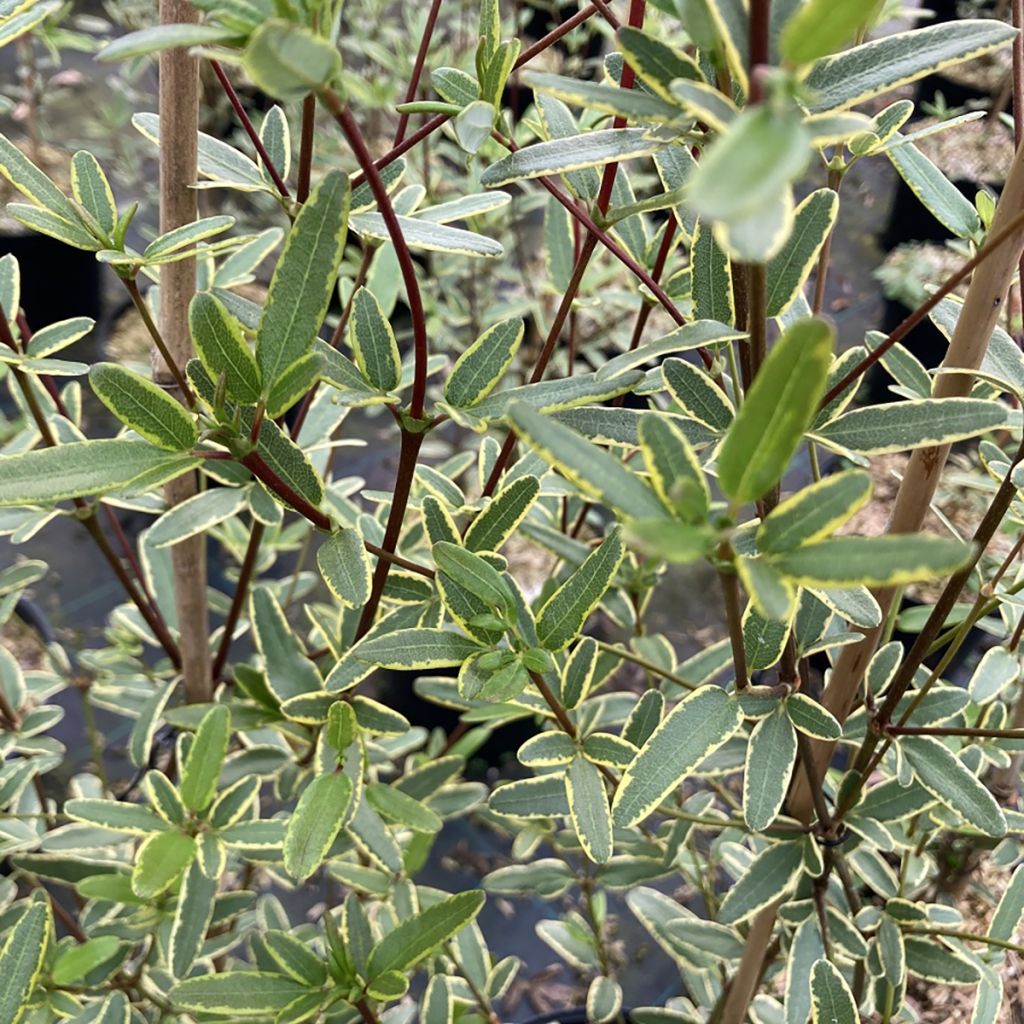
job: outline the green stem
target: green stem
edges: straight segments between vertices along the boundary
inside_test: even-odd
[[[644,658],[625,648],[604,641],[596,640],[598,649],[614,655],[632,663],[655,675],[667,680],[683,688],[691,691],[697,689],[698,684],[692,682]]]

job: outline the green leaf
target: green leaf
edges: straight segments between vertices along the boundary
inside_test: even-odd
[[[473,520],[465,534],[464,543],[467,548],[474,551],[498,551],[514,533],[529,511],[540,491],[540,481],[534,476],[523,476],[511,482],[501,489],[479,515]]]
[[[767,266],[766,309],[768,317],[779,317],[790,309],[800,294],[800,290],[817,261],[821,248],[834,226],[839,207],[838,194],[830,189],[824,188],[812,192],[796,208],[791,232],[784,246],[770,261]]]
[[[142,259],[148,263],[173,262],[167,258],[186,250],[193,250],[198,242],[223,232],[234,225],[234,217],[222,215],[204,218],[191,223],[180,226],[158,236],[145,248]]]
[[[182,769],[180,791],[183,803],[192,811],[201,812],[209,805],[215,794],[218,780],[228,748],[231,730],[231,718],[228,706],[216,703],[204,716],[199,725]]]
[[[521,319],[515,318],[502,321],[487,330],[461,354],[453,367],[444,387],[445,401],[459,407],[470,407],[490,393],[501,380],[517,352],[524,334],[524,324]]]
[[[906,935],[904,939],[908,972],[919,977],[944,985],[976,985],[980,979],[979,969],[971,961],[939,944],[938,940]]]
[[[1003,813],[989,791],[963,763],[953,755],[947,747],[937,739],[927,736],[903,736],[898,739],[899,750],[906,758],[920,784],[939,801],[949,807],[984,834],[998,838],[1006,834],[1007,824]]]
[[[175,830],[168,830],[147,838],[139,848],[131,878],[132,891],[143,899],[152,899],[170,888],[193,861],[196,851],[196,840],[190,836]]]
[[[238,403],[250,405],[257,403],[262,390],[260,371],[255,358],[244,339],[238,322],[215,296],[208,292],[198,292],[189,306],[189,324],[196,354],[211,380],[215,382],[224,374],[227,394]]]
[[[644,461],[652,486],[667,509],[690,524],[700,525],[705,524],[710,505],[710,493],[704,472],[684,435],[667,419],[660,416],[647,416],[639,422],[639,438]]]
[[[34,359],[40,359],[59,351],[88,334],[95,325],[95,321],[87,317],[76,317],[46,326],[34,333],[25,350],[27,356]]]
[[[801,842],[787,842],[768,846],[755,858],[746,871],[727,892],[719,911],[718,922],[725,924],[736,924],[746,920],[762,908],[773,902],[786,896],[800,874],[803,864],[803,851]]]
[[[162,832],[167,828],[166,823],[151,810],[129,802],[86,798],[68,800],[64,807],[64,813],[73,820],[95,825],[114,831],[138,835],[146,835]]]
[[[314,663],[306,657],[301,641],[288,622],[274,593],[266,585],[253,588],[250,599],[250,618],[257,647],[263,657],[269,687],[278,700],[283,701],[302,694],[322,691],[322,680]]]
[[[522,81],[537,93],[552,96],[572,106],[579,106],[636,121],[670,124],[684,120],[685,115],[676,102],[670,102],[643,90],[623,90],[617,85],[552,74],[527,71],[522,74]]]
[[[699,319],[681,327],[662,337],[616,356],[601,365],[597,372],[598,379],[611,378],[635,367],[639,367],[665,356],[696,349],[702,346],[722,344],[729,341],[745,337],[744,333],[717,321]],[[732,312],[730,303],[727,315],[731,317]]]
[[[746,591],[750,596],[753,607],[760,617],[778,622],[788,622],[792,614],[796,597],[795,589],[769,561],[759,557],[753,558],[740,555],[736,561],[736,570]]]
[[[361,537],[357,530],[350,528],[341,528],[329,537],[317,551],[317,564],[326,584],[339,603],[348,608],[361,608],[369,598],[371,581],[370,561]]]
[[[30,997],[42,967],[45,953],[52,926],[48,901],[44,899],[33,901],[24,911],[8,934],[7,940],[0,951],[0,975],[5,980],[0,990],[0,1024],[18,1024],[29,1005]]]
[[[746,757],[743,792],[743,814],[748,827],[755,832],[763,831],[769,827],[781,809],[793,771],[796,755],[796,733],[781,701],[777,708],[769,715],[756,723],[750,737]]]
[[[514,607],[514,600],[509,586],[499,572],[484,558],[456,544],[442,541],[433,546],[432,552],[437,569],[446,575],[490,607],[500,609],[510,615]]]
[[[587,441],[575,432],[538,412],[523,403],[516,403],[509,409],[509,417],[520,439],[586,494],[634,518],[662,517],[663,507],[656,494],[618,459]]]
[[[116,954],[121,944],[121,940],[117,936],[109,935],[86,940],[76,945],[63,948],[54,961],[51,971],[51,979],[56,987],[65,987],[82,978],[96,967],[108,960]]]
[[[180,453],[168,453],[142,441],[113,439],[67,443],[51,448],[0,457],[0,505],[50,504],[76,497],[130,490],[137,481],[147,489],[181,475],[199,464],[199,460]]]
[[[94,365],[89,373],[90,384],[97,395],[118,419],[154,445],[167,451],[182,451],[193,448],[198,439],[198,429],[193,418],[182,405],[151,381],[114,363],[101,362]]]
[[[368,381],[375,387],[383,391],[391,391],[397,388],[401,379],[401,358],[396,339],[390,324],[372,292],[365,288],[360,288],[353,297],[350,339],[357,365]]]
[[[416,832],[431,834],[438,832],[443,826],[443,819],[435,812],[420,801],[413,798],[393,787],[382,783],[372,783],[367,786],[366,797],[371,806],[385,819]]]
[[[832,714],[819,703],[802,693],[793,693],[785,700],[785,710],[796,729],[805,734],[817,739],[830,741],[839,739],[842,733],[842,727]]]
[[[1000,899],[986,934],[991,938],[1004,941],[1010,941],[1013,935],[1017,932],[1022,914],[1024,914],[1024,866],[1018,865],[1014,870],[1009,882]]]
[[[271,96],[282,101],[300,101],[308,94],[330,84],[341,70],[341,57],[336,48],[329,42],[308,29],[293,22],[270,18],[262,23],[250,37],[243,56],[243,62],[247,72],[258,87]]]
[[[691,250],[692,291],[694,314],[699,320],[707,319],[728,324],[733,323],[735,318],[734,297],[729,257],[716,240],[709,224],[698,221],[694,232]]]
[[[705,82],[680,79],[673,81],[671,88],[672,96],[696,119],[705,123],[716,132],[724,132],[738,117],[737,108],[727,96]]]
[[[676,79],[691,79],[697,81],[702,79],[700,68],[696,61],[687,54],[668,45],[653,35],[629,26],[624,26],[617,31],[617,40],[624,57],[640,79],[665,101],[674,102],[671,86]]]
[[[577,637],[590,615],[600,602],[615,576],[624,556],[620,530],[616,527],[606,537],[600,546],[590,554],[579,568],[555,591],[539,611],[537,618],[537,634],[541,644],[549,650],[556,651],[564,649]]]
[[[169,939],[168,960],[172,975],[176,978],[186,977],[199,954],[212,918],[219,883],[218,879],[210,879],[203,873],[198,858],[189,867],[184,876],[177,900]]]
[[[822,320],[806,319],[797,322],[783,334],[769,354],[746,396],[722,445],[717,462],[720,486],[737,505],[763,496],[780,478],[812,419],[826,382],[834,336],[832,328]]]
[[[224,1015],[272,1015],[281,1010],[308,991],[308,987],[282,975],[249,971],[230,971],[225,973],[204,975],[186,979],[173,988],[171,997],[175,1006],[187,1010]]]
[[[398,215],[397,219],[404,239],[410,248],[472,257],[495,258],[504,255],[504,247],[495,240],[474,232],[437,223],[431,223],[428,218],[417,218]],[[352,217],[352,228],[363,237],[379,241],[390,242],[390,232],[381,214],[377,213],[360,213]],[[375,285],[371,278],[371,286]]]
[[[46,18],[60,8],[60,0],[27,0],[27,2],[16,3],[8,17],[0,17],[0,47],[7,45],[27,33]]]
[[[17,222],[32,230],[56,239],[72,247],[88,251],[96,251],[100,249],[100,245],[78,221],[70,222],[48,210],[28,204],[8,203],[6,209],[8,215]],[[0,165],[1,172],[4,165]]]
[[[476,917],[485,902],[484,892],[477,890],[471,890],[448,897],[428,908],[403,920],[374,947],[370,955],[367,972],[369,977],[376,977],[388,971],[406,971],[425,957],[434,949],[452,937]]]
[[[71,160],[71,185],[74,198],[93,218],[104,232],[110,235],[115,231],[118,218],[116,203],[108,180],[97,160],[92,154],[84,151],[77,151]]]
[[[323,486],[320,478],[308,457],[275,422],[265,417],[262,422],[258,438],[257,451],[272,471],[294,491],[315,507],[319,507],[323,499]],[[244,410],[242,417],[243,425],[249,430],[254,410]]]
[[[968,685],[968,690],[972,701],[978,704],[983,704],[995,698],[1008,686],[1016,681],[1020,673],[1020,664],[1018,658],[1005,647],[997,646],[987,650],[974,672]]]
[[[981,222],[976,208],[930,159],[910,142],[903,141],[898,132],[895,137],[899,141],[885,150],[886,155],[913,193],[933,216],[956,237],[966,239],[975,238],[981,230]]]
[[[191,536],[201,533],[243,511],[248,506],[248,496],[244,489],[216,487],[199,493],[170,509],[162,515],[146,534],[148,543],[154,548],[173,546]]]
[[[808,132],[796,110],[779,112],[766,104],[744,110],[729,127],[727,132],[709,146],[690,182],[688,203],[700,218],[733,224],[762,210],[788,188],[789,184],[801,175],[809,163],[812,151]]]
[[[256,336],[256,359],[261,372],[264,392],[272,385],[283,370],[311,351],[333,293],[344,250],[347,233],[350,196],[348,177],[339,171],[330,171],[318,183],[296,217],[272,277]]]
[[[451,630],[427,628],[401,629],[362,641],[354,652],[359,660],[386,668],[403,669],[427,669],[459,666],[472,655],[480,653],[482,649],[477,642]]]
[[[724,392],[707,373],[698,367],[679,359],[669,359],[663,365],[662,370],[667,390],[686,413],[717,432],[727,431],[734,417],[734,410]]]
[[[348,813],[353,794],[352,780],[346,775],[334,772],[315,777],[305,789],[287,825],[283,847],[284,865],[289,874],[301,883],[319,868],[342,826]]]
[[[813,1024],[858,1024],[860,1019],[855,1001],[849,988],[839,970],[828,959],[820,959],[813,965],[810,984],[812,1017]]]
[[[871,25],[882,4],[877,0],[809,0],[787,23],[782,34],[780,44],[782,57],[787,63],[795,65],[806,64],[820,57],[839,51],[863,27]]]
[[[573,827],[585,854],[593,863],[606,863],[612,855],[612,824],[607,795],[600,771],[596,766],[582,756],[576,756],[572,761],[565,776],[566,795]]]
[[[83,230],[80,219],[72,203],[48,177],[5,136],[0,135],[0,172],[19,192],[38,206],[81,234]]]
[[[734,733],[741,723],[739,705],[717,686],[704,686],[691,693],[673,709],[645,743],[631,766],[623,775],[612,805],[613,819],[616,825],[624,827],[635,824],[654,811],[660,802]]]
[[[854,410],[837,417],[815,432],[822,440],[860,454],[869,455],[883,454],[946,444],[972,437],[1005,424],[1008,410],[1001,402],[967,398],[940,398],[891,403]]]
[[[237,37],[237,32],[231,29],[209,24],[164,24],[145,28],[125,34],[105,46],[96,57],[99,61],[110,62],[127,60],[174,48],[184,47],[207,46],[229,41]]]
[[[924,534],[908,534],[871,537],[844,536],[809,544],[771,558],[772,564],[787,577],[802,585],[820,587],[887,586],[938,578],[949,575],[965,563],[971,553],[971,547],[961,541]]]
[[[495,187],[517,181],[564,173],[652,155],[669,142],[645,128],[625,128],[597,130],[584,135],[561,138],[524,147],[492,164],[482,175],[480,181],[485,187]]]
[[[830,476],[801,490],[776,507],[763,521],[757,531],[758,550],[765,553],[782,553],[829,536],[840,526],[847,521],[868,501],[871,491],[871,479],[864,471],[851,470]]]
[[[886,36],[817,61],[805,80],[805,85],[814,97],[809,106],[813,114],[850,107],[935,71],[970,59],[1009,43],[1015,32],[1010,26],[992,19],[958,19]]]

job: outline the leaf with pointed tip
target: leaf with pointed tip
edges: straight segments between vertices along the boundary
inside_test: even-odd
[[[577,755],[572,761],[565,775],[566,797],[569,806],[571,822],[585,854],[593,863],[604,864],[610,859],[613,847],[612,838],[612,824],[607,795],[599,769],[584,757]]]
[[[317,564],[326,584],[336,598],[345,608],[361,608],[369,598],[371,579],[370,562],[360,534],[354,528],[341,528],[333,534],[322,544],[317,553]]]
[[[763,907],[786,896],[798,877],[803,866],[803,850],[801,842],[786,842],[768,846],[758,855],[744,873],[728,891],[719,911],[718,922],[725,924],[738,924],[748,919]]]
[[[748,827],[755,832],[763,831],[769,827],[781,809],[795,764],[796,752],[796,733],[782,703],[771,714],[757,722],[751,734],[747,749],[743,789],[743,814]]]
[[[465,534],[464,543],[470,551],[498,551],[513,534],[529,511],[540,491],[540,483],[537,477],[528,475],[514,480],[501,489],[479,515],[473,520]]]
[[[171,997],[176,1007],[201,1013],[271,1017],[283,1010],[298,998],[309,991],[307,986],[278,973],[265,973],[254,971],[230,971],[219,974],[199,975],[180,982],[171,990]]]
[[[183,803],[192,811],[201,812],[209,805],[216,791],[217,783],[230,740],[231,718],[228,706],[216,703],[204,716],[196,733],[182,769],[180,790]]]
[[[239,403],[251,405],[258,401],[262,389],[260,371],[255,358],[244,340],[240,326],[221,301],[209,292],[198,292],[191,301],[189,309],[189,323],[196,355],[214,383],[224,374],[227,394]]]
[[[169,453],[143,441],[115,439],[102,439],[68,444],[0,457],[0,505],[50,504],[76,497],[131,490],[137,481],[146,489],[175,478],[198,465],[200,460],[179,452]]]
[[[760,498],[780,479],[813,417],[826,382],[834,336],[832,328],[823,320],[808,319],[797,322],[785,332],[772,349],[747,393],[721,447],[717,462],[720,486],[737,504]]]
[[[787,499],[770,512],[758,528],[757,543],[759,551],[766,553],[782,553],[829,536],[840,526],[847,521],[867,502],[871,492],[871,480],[867,473],[857,470],[851,470],[830,476],[801,490]]]
[[[669,124],[685,120],[686,115],[679,105],[645,91],[622,89],[615,85],[553,74],[526,71],[522,76],[523,82],[537,93],[553,96],[567,104],[614,115],[634,121]]]
[[[643,518],[664,516],[662,503],[651,488],[613,456],[587,441],[574,431],[541,414],[523,403],[515,403],[509,411],[509,416],[520,438],[582,491],[631,517]]]
[[[48,900],[34,900],[23,912],[8,934],[7,939],[0,951],[0,975],[5,980],[0,990],[0,1020],[5,1024],[18,1024],[29,1005],[31,994],[42,966],[52,927]]]
[[[832,230],[838,213],[839,201],[837,193],[830,189],[824,188],[811,193],[797,206],[793,216],[793,225],[788,239],[782,249],[767,263],[766,312],[769,317],[779,317],[789,310],[797,299],[826,239]]]
[[[524,334],[524,324],[521,319],[515,318],[502,321],[487,330],[461,354],[453,367],[444,387],[445,400],[454,406],[470,407],[488,395],[501,380],[517,352]]]
[[[112,234],[116,228],[118,216],[116,204],[109,182],[97,160],[92,154],[85,151],[77,151],[71,160],[71,184],[74,198],[93,218],[103,231]]]
[[[405,669],[423,669],[459,666],[474,654],[480,653],[483,649],[476,641],[447,629],[425,628],[410,628],[396,630],[361,642],[355,652],[359,660],[386,668]]]
[[[364,287],[359,289],[353,298],[350,339],[357,365],[368,381],[375,387],[383,391],[391,391],[398,387],[401,379],[401,357],[393,331],[373,293]]]
[[[539,611],[537,618],[537,634],[542,645],[552,651],[562,650],[577,637],[593,610],[597,607],[613,579],[624,556],[620,530],[616,528],[609,533],[600,546],[589,555],[583,563],[551,596]]]
[[[264,393],[283,370],[311,351],[333,293],[344,250],[347,232],[350,196],[348,176],[332,170],[322,178],[303,205],[291,228],[284,249],[273,274],[256,335],[256,359],[261,371]]]
[[[427,219],[398,215],[397,219],[404,239],[410,248],[474,257],[495,258],[504,255],[504,247],[493,239],[475,232],[438,223],[434,223]],[[374,212],[353,215],[352,228],[362,236],[384,242],[390,242],[390,233],[381,214]]]
[[[345,774],[333,772],[314,778],[305,789],[287,825],[283,847],[284,865],[289,874],[299,881],[304,881],[319,867],[339,832],[348,812],[353,794],[352,780]]]
[[[620,828],[636,824],[655,810],[659,803],[710,755],[729,739],[742,722],[739,705],[717,686],[703,686],[684,698],[661,723],[643,746],[631,765],[623,775],[612,805],[613,820]]]
[[[196,853],[196,842],[193,837],[176,830],[168,830],[148,837],[139,848],[131,878],[132,891],[138,896],[148,900],[170,889],[192,862]]]
[[[812,1018],[813,1024],[857,1024],[860,1019],[854,998],[845,980],[836,967],[828,959],[820,959],[813,965],[810,983]]]

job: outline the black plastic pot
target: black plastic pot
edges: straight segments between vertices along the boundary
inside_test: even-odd
[[[18,260],[21,271],[21,305],[31,328],[35,330],[64,319],[86,316],[99,321],[103,312],[103,293],[100,266],[92,252],[73,248],[57,240],[41,235],[14,231],[0,234],[0,255],[13,254]]]

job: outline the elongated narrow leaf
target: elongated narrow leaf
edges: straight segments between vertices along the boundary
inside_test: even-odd
[[[679,78],[699,80],[703,77],[697,62],[687,54],[670,46],[653,35],[632,27],[624,26],[617,32],[617,39],[625,59],[641,80],[663,99],[670,102],[674,101],[671,89],[672,82]]]
[[[230,711],[226,705],[216,704],[206,713],[196,733],[187,758],[182,768],[181,785],[181,798],[187,808],[198,812],[204,810],[213,798],[230,739]]]
[[[516,181],[564,173],[650,155],[666,145],[669,139],[664,139],[643,128],[597,130],[578,137],[557,139],[528,146],[499,160],[484,171],[480,181],[486,187],[496,187]]]
[[[42,966],[51,927],[49,903],[44,899],[31,903],[8,934],[7,940],[0,952],[0,976],[4,979],[0,991],[0,1023],[5,1024],[18,1024],[29,1004],[29,999]]]
[[[12,185],[35,205],[42,208],[69,225],[77,227],[79,232],[83,232],[80,220],[72,203],[48,177],[5,136],[0,135],[0,172]]]
[[[346,775],[334,772],[316,777],[304,790],[286,829],[283,850],[285,869],[297,880],[304,881],[319,867],[342,826],[352,798],[352,780]]]
[[[779,253],[770,260],[767,267],[766,308],[768,317],[779,317],[793,306],[835,222],[839,207],[838,195],[830,189],[819,189],[806,197],[796,208],[791,232],[789,238]]]
[[[605,786],[598,768],[580,755],[572,760],[565,777],[566,793],[572,824],[586,856],[595,863],[606,863],[612,855],[612,823]]]
[[[201,869],[198,861],[194,861],[185,874],[179,894],[170,935],[169,960],[172,974],[178,979],[187,975],[200,951],[212,918],[214,902],[218,887],[218,880],[208,878]]]
[[[928,736],[906,736],[899,739],[899,749],[907,759],[917,779],[935,798],[952,809],[986,835],[1000,837],[1006,834],[1007,824],[1002,811],[990,793],[967,767],[951,753],[949,749],[938,740]]]
[[[732,279],[728,254],[718,243],[709,224],[698,221],[695,227],[691,252],[691,288],[695,315],[700,321],[705,319],[730,324],[734,322],[735,314]]]
[[[979,704],[985,703],[996,697],[1008,686],[1018,679],[1020,672],[1020,663],[1018,658],[1005,647],[998,646],[992,648],[985,653],[974,672],[968,685],[968,689],[972,700]]]
[[[717,432],[723,432],[728,429],[734,417],[734,411],[725,393],[708,374],[696,366],[678,359],[669,359],[663,366],[663,376],[668,391],[686,413]]]
[[[453,543],[443,541],[433,546],[432,553],[438,569],[487,605],[511,613],[514,605],[511,589],[497,569],[486,560],[473,552]]]
[[[908,534],[871,537],[843,536],[808,544],[772,558],[772,564],[786,576],[803,585],[825,587],[886,586],[938,578],[952,573],[966,561],[971,552],[970,546],[959,541],[925,534]]]
[[[347,175],[332,170],[318,183],[297,216],[273,275],[256,336],[256,358],[261,371],[264,392],[270,387],[282,371],[311,350],[332,295],[344,249],[347,231],[350,195]]]
[[[847,108],[949,65],[959,63],[1009,43],[1013,35],[1013,28],[996,20],[957,19],[952,21],[886,36],[822,59],[814,64],[804,83],[814,97],[809,106],[814,113]]]
[[[663,514],[663,506],[654,492],[619,460],[588,442],[575,432],[544,416],[523,403],[517,403],[509,411],[509,416],[520,438],[585,493],[626,514],[637,518],[658,517]]]
[[[304,693],[315,693],[322,689],[321,677],[312,661],[307,658],[299,638],[289,624],[275,595],[268,587],[258,586],[253,589],[250,599],[250,618],[257,647],[263,656],[269,688],[281,702]]]
[[[116,226],[118,215],[116,204],[109,182],[95,157],[88,152],[80,151],[74,154],[71,163],[71,182],[73,194],[76,200],[93,218],[103,231],[112,234]]]
[[[368,381],[375,387],[383,391],[391,391],[397,387],[401,378],[401,359],[396,339],[390,324],[372,292],[362,287],[353,298],[350,338],[357,365]]]
[[[176,830],[168,830],[147,838],[139,848],[131,878],[132,892],[144,899],[151,899],[170,888],[193,861],[196,851],[196,842],[193,837]]]
[[[178,476],[199,464],[199,460],[182,453],[168,453],[143,441],[103,439],[84,442],[74,442],[56,447],[0,457],[0,505],[50,504],[72,498],[132,489],[133,481],[145,479],[147,489]]]
[[[758,550],[768,553],[782,553],[828,536],[849,519],[867,502],[871,492],[870,476],[862,471],[851,470],[828,477],[798,492],[775,508],[762,523],[757,532]]]
[[[610,585],[625,555],[620,532],[616,527],[583,563],[552,595],[539,612],[537,620],[537,634],[542,645],[553,651],[562,650],[574,640]]]
[[[35,332],[25,350],[28,357],[35,359],[44,358],[65,348],[90,332],[95,325],[95,321],[87,317],[77,317],[49,325]]]
[[[171,546],[208,529],[243,511],[248,505],[247,492],[242,489],[217,487],[197,494],[165,512],[147,533],[148,542],[155,548]]]
[[[418,218],[399,215],[397,219],[404,239],[410,248],[480,258],[497,258],[504,254],[504,247],[493,239],[475,232]],[[353,215],[352,228],[362,236],[384,242],[390,241],[390,232],[381,214],[374,212]]]
[[[386,668],[407,669],[421,669],[459,666],[474,654],[480,653],[482,649],[477,642],[450,630],[425,628],[398,629],[364,641],[354,652],[360,660]]]
[[[693,692],[677,705],[652,734],[623,776],[612,805],[613,821],[620,826],[632,825],[643,819],[704,760],[724,743],[741,724],[740,708],[720,687],[704,686]]]
[[[853,410],[838,417],[816,432],[823,439],[860,454],[868,455],[883,454],[945,444],[975,436],[1005,423],[1008,409],[999,402],[968,398],[941,398],[888,404]]]
[[[336,598],[343,606],[351,608],[362,607],[369,598],[371,578],[370,562],[361,537],[356,529],[342,528],[336,532],[317,550],[317,564],[326,584]]]
[[[826,382],[834,333],[823,320],[800,320],[783,334],[769,354],[744,400],[723,443],[718,459],[719,481],[724,491],[738,504],[759,498],[778,481],[812,419]]]
[[[467,548],[474,551],[498,551],[512,535],[529,511],[540,491],[540,481],[534,476],[525,476],[513,481],[499,491],[490,503],[473,521],[466,532],[464,543]]]
[[[238,34],[233,30],[212,25],[182,24],[166,24],[149,27],[125,34],[104,47],[96,59],[107,62],[122,61],[174,48],[210,45],[230,40]]]
[[[215,383],[224,374],[227,395],[243,404],[256,404],[261,392],[261,376],[256,360],[243,338],[240,326],[220,301],[209,292],[200,292],[192,300],[189,310],[190,329],[196,353],[205,370]]]
[[[904,940],[906,952],[907,968],[910,973],[929,981],[944,985],[974,985],[979,981],[980,973],[978,967],[963,955],[954,952],[943,945],[936,939],[907,935]]]
[[[672,355],[706,346],[720,344],[744,337],[744,333],[716,320],[697,320],[674,330],[665,336],[614,357],[600,367],[597,374],[599,379],[614,377],[627,370],[647,364],[667,355]]]
[[[455,406],[470,407],[491,392],[501,380],[517,352],[524,334],[524,322],[519,319],[510,319],[501,322],[488,329],[459,356],[445,384],[444,392],[446,401]]]
[[[523,74],[523,81],[537,93],[553,96],[567,104],[608,113],[635,121],[669,124],[685,119],[685,113],[678,104],[642,90],[624,90],[614,85],[589,81],[579,78],[528,71]]]
[[[803,865],[803,852],[801,842],[786,842],[767,847],[755,859],[746,871],[727,893],[719,912],[718,921],[724,924],[735,924],[748,919],[759,910],[770,903],[785,896],[795,882]]]
[[[671,421],[660,416],[648,416],[640,421],[639,436],[644,462],[650,476],[651,484],[667,509],[691,524],[697,525],[705,523],[710,505],[710,493],[704,472],[684,435]]]
[[[828,959],[820,959],[813,966],[810,980],[812,1020],[813,1024],[858,1024],[859,1017],[855,1000],[845,980],[837,968]]]
[[[98,397],[121,421],[157,447],[170,451],[183,451],[194,446],[198,438],[198,429],[191,415],[173,398],[149,380],[115,363],[96,363],[89,372],[90,382]]]
[[[451,938],[477,916],[485,901],[485,894],[477,889],[448,897],[403,921],[383,938],[372,950],[367,970],[370,977],[376,977],[387,971],[404,971],[415,965],[438,946]]]
[[[748,827],[754,831],[763,831],[772,823],[780,810],[788,788],[796,758],[796,733],[781,703],[775,711],[757,723],[752,731],[747,750],[743,794],[743,814]]]
[[[171,994],[175,1006],[201,1013],[228,1015],[238,1014],[272,1016],[286,1007],[309,990],[307,986],[283,975],[250,971],[231,971],[219,974],[202,975],[184,980],[174,987]]]

